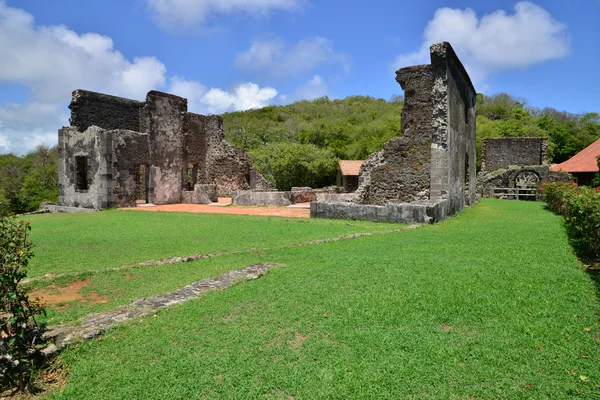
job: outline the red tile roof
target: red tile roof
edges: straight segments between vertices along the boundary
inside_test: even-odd
[[[358,176],[360,171],[360,169],[363,163],[363,160],[339,160],[339,166],[343,176]]]
[[[551,168],[554,171],[576,172],[597,172],[599,171],[597,159],[600,155],[600,139],[599,139],[568,160]]]

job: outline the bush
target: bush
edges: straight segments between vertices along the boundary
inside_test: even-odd
[[[278,143],[254,150],[249,154],[254,166],[265,178],[271,182],[280,190],[289,190],[294,186],[306,186],[316,188],[330,185],[334,182],[338,164],[337,159],[331,151],[321,149],[312,144],[284,143]]]
[[[546,202],[551,209],[564,217],[569,241],[581,259],[592,262],[600,262],[600,194],[598,188],[580,187],[575,183],[568,184],[551,182],[544,182],[541,188],[544,193]]]
[[[33,371],[33,364],[32,357],[39,341],[40,329],[35,317],[45,312],[42,306],[38,303],[29,299],[27,292],[19,283],[26,277],[26,268],[30,259],[33,255],[32,249],[33,245],[29,237],[30,226],[28,222],[20,221],[14,217],[0,218],[0,330],[2,335],[0,343],[0,374],[2,386],[9,385],[17,388],[22,391],[28,391]]]

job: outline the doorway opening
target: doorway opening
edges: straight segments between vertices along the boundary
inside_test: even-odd
[[[150,204],[149,193],[149,173],[150,169],[148,165],[142,164],[136,164],[135,167],[136,196],[136,204]]]
[[[195,186],[197,182],[198,168],[198,163],[194,161],[192,161],[188,163],[187,167],[185,180],[184,185],[184,189],[188,191],[193,191]]]

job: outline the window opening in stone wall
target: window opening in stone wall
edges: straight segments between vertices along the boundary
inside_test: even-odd
[[[149,166],[142,164],[136,164],[135,167],[136,196],[136,204],[145,204],[149,203]]]
[[[198,163],[194,161],[188,163],[187,167],[186,180],[184,187],[185,189],[189,191],[193,191],[195,186],[197,182],[198,168]]]
[[[85,156],[75,156],[76,166],[76,191],[81,192],[87,191],[89,188],[88,176],[87,157]]]

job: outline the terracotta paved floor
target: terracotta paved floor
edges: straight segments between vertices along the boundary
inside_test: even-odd
[[[179,212],[191,212],[202,213],[225,214],[236,214],[249,215],[270,216],[310,218],[310,209],[278,207],[243,207],[230,205],[228,206],[216,206],[192,204],[173,204],[171,205],[166,205],[141,207],[121,208],[125,210],[154,211]]]

